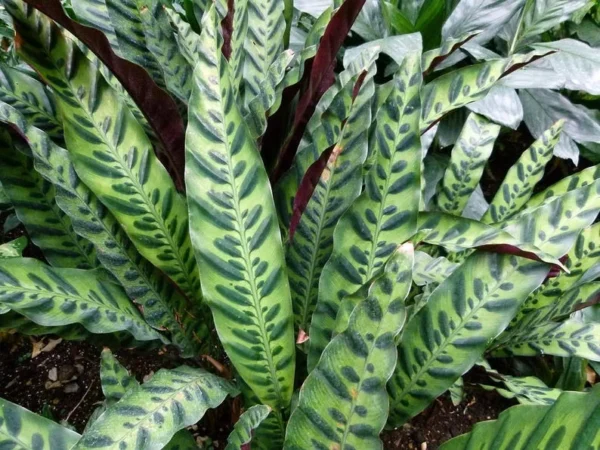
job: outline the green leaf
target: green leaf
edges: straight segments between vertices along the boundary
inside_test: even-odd
[[[460,264],[454,263],[443,257],[434,258],[426,253],[418,250],[415,254],[415,263],[413,273],[413,282],[418,286],[423,286],[430,283],[442,283]]]
[[[351,314],[347,328],[327,345],[319,361],[302,386],[298,405],[293,412],[289,422],[284,449],[327,448],[383,448],[379,436],[387,420],[388,400],[385,385],[393,372],[397,357],[395,338],[402,329],[407,314],[404,304],[411,285],[414,252],[412,244],[404,244],[396,251],[385,266],[383,274],[371,284],[366,299],[362,300]]]
[[[528,252],[536,256],[542,261],[552,264],[562,265],[555,255],[544,252],[521,236],[521,233],[512,234],[492,226],[487,225],[478,221],[442,213],[435,212],[419,213],[418,225],[420,234],[418,240],[434,245],[443,247],[452,252],[460,252],[486,246],[503,245],[513,246],[524,252]],[[453,255],[453,260],[460,260],[462,255]],[[513,237],[518,235],[521,239]]]
[[[195,439],[191,432],[186,429],[181,429],[183,430],[178,431],[169,442],[162,450],[198,450],[198,444]]]
[[[172,24],[176,31],[175,38],[181,53],[191,66],[194,67],[197,61],[197,54],[200,44],[199,36],[188,23],[183,20],[179,14],[168,8],[164,8]]]
[[[231,383],[201,369],[196,369],[185,366],[172,370],[161,369],[149,381],[126,392],[120,401],[109,407],[85,433],[72,450],[140,448],[147,450],[159,450],[165,446],[178,431],[199,421],[208,409],[218,407],[228,395],[237,395],[237,391]]]
[[[150,325],[157,329],[168,330],[175,345],[179,346],[187,356],[197,354],[198,338],[205,339],[208,334],[208,327],[199,323],[195,309],[176,289],[165,275],[155,269],[141,256],[125,233],[116,219],[80,179],[77,175],[68,152],[51,141],[44,132],[27,124],[22,116],[14,109],[0,102],[0,120],[9,124],[20,131],[27,139],[34,159],[34,167],[44,178],[55,186],[55,201],[71,220],[75,233],[92,243],[96,249],[98,259],[123,287],[131,299],[141,307],[144,316]]]
[[[35,259],[21,258],[0,259],[0,304],[7,306],[39,324],[49,326],[59,326],[80,323],[93,333],[108,333],[118,331],[127,331],[140,341],[160,339],[158,333],[148,326],[132,303],[120,287],[112,283],[98,271],[86,271],[75,269],[60,269],[52,268]]]
[[[558,142],[564,123],[560,121],[542,135],[519,159],[516,164],[512,166],[502,183],[482,220],[486,223],[497,223],[508,219],[521,210],[529,200],[537,183],[544,177],[545,166],[552,158],[554,148]]]
[[[228,443],[225,450],[242,450],[249,448],[254,432],[267,417],[270,414],[271,410],[268,406],[262,405],[256,405],[251,407],[241,415],[233,430],[228,437]]]
[[[561,180],[542,192],[534,196],[527,202],[526,207],[529,208],[535,207],[540,205],[547,200],[555,196],[560,196],[574,190],[579,189],[592,183],[599,179],[600,179],[600,165],[596,165],[585,169]]]
[[[600,361],[600,324],[591,323],[587,324],[571,319],[561,323],[551,322],[536,326],[530,326],[506,338],[492,348],[490,353],[494,356],[525,356],[550,355],[564,357],[578,357],[588,359],[596,362]]]
[[[437,199],[437,205],[442,211],[456,215],[461,214],[473,192],[479,183],[485,166],[492,152],[495,141],[500,131],[500,126],[493,123],[482,116],[472,113],[468,117],[456,144],[453,148],[450,163],[445,173]]]
[[[20,28],[27,43],[20,47],[22,57],[43,74],[55,91],[64,117],[65,139],[75,168],[80,178],[115,216],[140,253],[175,282],[185,294],[192,298],[200,298],[198,275],[189,237],[185,200],[176,192],[173,181],[155,156],[152,145],[139,124],[121,99],[99,73],[97,67],[80,53],[78,47],[55,25],[34,10],[25,22],[20,20]]]
[[[126,57],[120,49],[119,41],[109,15],[105,0],[75,0],[71,5],[78,21],[88,26],[99,29],[107,38],[114,52],[123,57]]]
[[[295,319],[296,329],[308,330],[317,301],[320,275],[333,250],[333,236],[335,227],[339,219],[361,193],[363,181],[362,168],[367,156],[368,148],[368,132],[371,121],[371,99],[374,94],[374,81],[371,79],[362,81],[362,87],[355,94],[344,121],[340,125],[339,137],[330,152],[324,168],[303,211],[294,210],[290,240],[286,255]],[[299,191],[296,200],[307,193]]]
[[[494,379],[498,378],[506,387],[506,390],[495,386],[480,385],[487,390],[495,390],[504,397],[509,399],[516,398],[521,404],[540,405],[552,405],[558,398],[562,392],[562,389],[550,388],[542,381],[534,376],[522,377],[515,377],[503,375],[497,373],[491,377]]]
[[[558,259],[568,253],[581,231],[594,223],[600,211],[600,179],[589,185],[567,193],[561,196],[551,198],[536,208],[528,209],[517,215],[502,225],[502,229],[526,243],[534,246]]]
[[[58,267],[89,268],[98,267],[94,249],[89,242],[75,234],[71,221],[56,204],[54,187],[46,181],[34,170],[32,160],[16,149],[6,130],[0,128],[0,180],[5,191],[15,208],[16,213],[19,219],[24,225],[32,242],[41,249],[47,261],[51,264]]]
[[[421,130],[425,131],[429,128],[448,112],[483,98],[487,92],[501,76],[508,63],[503,60],[494,60],[479,64],[472,65],[443,75],[426,85],[423,90],[423,104]]]
[[[599,419],[600,409],[600,386],[587,393],[564,392],[553,405],[519,405],[502,412],[498,420],[479,423],[470,433],[453,439],[442,445],[439,450],[464,450],[474,448],[485,450],[496,448],[509,448],[513,450],[548,449],[581,449],[594,448],[600,445],[600,433],[595,425]]]
[[[3,399],[0,399],[0,447],[8,449],[21,450],[69,450],[78,440],[80,436],[75,432],[61,426],[54,422]]]
[[[524,111],[521,102],[515,89],[500,85],[496,85],[492,87],[484,98],[468,105],[467,108],[472,111],[484,116],[497,124],[517,130],[523,120]]]
[[[335,229],[333,253],[322,272],[319,290],[319,298],[310,329],[310,347],[308,363],[309,369],[314,368],[323,350],[331,338],[339,305],[345,295],[353,293],[379,272],[396,247],[410,238],[416,231],[420,191],[421,146],[419,136],[420,94],[421,79],[420,56],[412,55],[406,59],[394,79],[393,90],[379,111],[374,139],[378,156],[365,179],[366,189],[339,221]]]
[[[464,385],[464,381],[461,376],[449,389],[449,391],[452,403],[455,407],[460,405],[465,398]]]
[[[435,398],[443,393],[481,357],[489,341],[498,336],[506,327],[528,294],[543,282],[549,270],[547,265],[512,256],[478,252],[471,256],[432,293],[427,302],[408,323],[399,346],[399,360],[393,377],[388,385],[391,401],[390,424],[398,427],[427,407]]]
[[[164,7],[160,0],[148,0],[139,10],[139,16],[142,23],[147,43],[148,50],[158,62],[163,73],[166,85],[170,93],[175,95],[184,105],[188,103],[191,93],[193,68],[180,51]]]
[[[56,104],[54,98],[44,87],[41,83],[36,80],[17,70],[11,68],[3,64],[0,64],[0,101],[14,107],[30,121],[35,126],[44,129],[54,139],[62,140],[62,124],[57,118]]]
[[[116,360],[109,348],[104,348],[101,354],[100,373],[100,378],[102,390],[106,401],[109,406],[119,401],[128,390],[139,386],[137,380]]]
[[[202,48],[196,68],[186,143],[186,181],[191,222],[191,235],[200,269],[203,291],[212,310],[219,337],[238,372],[262,402],[274,408],[278,413],[289,406],[293,388],[295,357],[292,308],[282,245],[270,185],[255,142],[244,123],[240,110],[234,99],[228,64],[221,52],[218,17],[213,7],[206,15],[203,23]]]
[[[66,340],[72,340],[76,341],[85,340],[89,340],[94,336],[81,325],[53,326],[47,326],[39,325],[20,314],[7,308],[7,313],[0,314],[0,331],[15,331],[25,336],[38,336],[53,335],[58,336]],[[102,335],[102,340],[106,341],[117,335]]]
[[[518,36],[520,41],[526,41],[531,38],[541,34],[568,20],[574,13],[583,8],[589,3],[588,0],[536,0],[533,7],[527,9],[523,19],[522,31]]]
[[[260,89],[262,81],[268,76],[270,68],[283,50],[283,40],[286,27],[284,13],[284,5],[282,1],[274,0],[248,0],[248,27],[247,36],[244,40],[245,57],[243,63],[243,72],[245,103],[247,104],[261,93]]]
[[[28,243],[27,237],[23,236],[18,238],[0,245],[0,259],[4,259],[16,257],[21,257],[23,250],[27,247]]]

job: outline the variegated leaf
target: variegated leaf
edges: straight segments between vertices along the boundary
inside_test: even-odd
[[[339,221],[334,232],[333,253],[323,270],[319,287],[319,298],[310,329],[309,369],[314,368],[321,354],[331,337],[339,305],[345,295],[354,292],[384,268],[384,263],[398,245],[410,238],[416,232],[420,190],[421,148],[419,134],[421,70],[419,56],[412,55],[406,58],[394,80],[394,87],[378,115],[375,141],[377,146],[377,158],[365,181],[366,189]]]
[[[77,433],[52,421],[5,400],[0,398],[0,447],[5,449],[20,450],[68,450],[74,446],[80,437]]]
[[[274,408],[276,417],[290,404],[293,386],[295,358],[292,307],[281,239],[277,226],[277,218],[267,175],[254,140],[246,127],[235,99],[227,62],[221,51],[218,16],[213,7],[203,20],[202,44],[195,76],[186,146],[186,184],[188,189],[192,239],[200,270],[203,291],[212,310],[217,331],[224,347],[242,379],[246,382],[262,402]]]
[[[22,255],[23,250],[27,247],[28,243],[27,237],[23,236],[13,240],[0,245],[0,259],[10,258],[23,256]]]
[[[418,286],[423,286],[430,283],[442,283],[460,264],[454,263],[443,257],[434,258],[425,252],[417,251],[415,254],[415,263],[413,273],[413,282]]]
[[[227,444],[225,450],[245,450],[250,448],[254,432],[267,417],[270,414],[271,410],[268,406],[262,405],[256,405],[251,407],[241,415],[233,430],[228,437]]]
[[[409,321],[403,333],[399,348],[399,359],[394,375],[387,386],[392,401],[390,425],[398,426],[404,423],[427,407],[435,398],[443,393],[481,357],[488,343],[502,332],[530,292],[542,283],[549,270],[548,265],[513,256],[479,252],[471,256],[432,293],[427,302]]]
[[[377,449],[383,447],[379,437],[387,419],[388,409],[388,397],[385,386],[393,372],[397,357],[395,338],[402,329],[406,316],[405,301],[411,285],[414,252],[412,244],[405,244],[395,252],[385,266],[382,274],[370,286],[366,299],[362,300],[351,314],[347,328],[327,345],[319,361],[302,386],[298,404],[289,421],[284,449],[331,448]]]
[[[340,125],[339,137],[330,152],[324,169],[303,211],[294,211],[290,241],[286,254],[296,329],[308,330],[313,312],[317,302],[320,276],[324,266],[332,253],[334,229],[342,215],[361,193],[363,181],[362,168],[367,156],[368,132],[371,121],[371,98],[374,93],[374,80],[370,78],[363,83],[355,94],[344,121]]]
[[[479,184],[485,166],[492,152],[495,141],[500,131],[500,126],[493,123],[484,117],[472,112],[468,117],[461,133],[452,151],[450,163],[444,175],[437,199],[437,206],[444,212],[456,215],[461,215],[474,191]]]
[[[122,289],[106,278],[101,271],[87,271],[75,269],[62,269],[52,268],[35,259],[23,258],[0,259],[0,305],[7,306],[37,323],[46,326],[60,326],[78,323],[93,333],[109,333],[119,331],[127,331],[140,341],[160,339],[160,335],[148,325]]]
[[[560,181],[556,183],[549,188],[533,197],[528,201],[526,206],[530,208],[538,206],[552,197],[562,195],[566,193],[586,186],[600,179],[600,165],[596,165],[583,170],[568,177],[564,178]]]
[[[101,354],[100,375],[101,386],[107,405],[111,405],[119,401],[128,390],[140,386],[135,378],[130,375],[126,368],[121,365],[108,348],[104,348]]]
[[[503,181],[482,220],[486,223],[497,223],[508,219],[521,210],[529,200],[537,183],[542,179],[546,165],[552,158],[554,149],[558,143],[565,121],[559,121],[542,135],[519,159],[511,168]]]
[[[147,450],[161,450],[178,431],[199,421],[209,408],[214,408],[221,404],[228,395],[236,395],[237,391],[231,383],[201,369],[195,369],[185,366],[170,370],[161,369],[148,382],[127,391],[119,401],[108,408],[88,429],[72,450],[97,449],[106,449],[143,448]]]
[[[32,159],[17,150],[6,130],[0,128],[0,180],[15,209],[18,218],[24,225],[33,243],[41,249],[47,261],[54,266],[88,269],[99,266],[93,246],[75,233],[70,219],[56,204],[54,187],[40,176],[34,169]]]
[[[96,66],[81,54],[77,46],[53,23],[33,9],[26,20],[18,15],[19,25],[25,42],[20,48],[20,54],[48,80],[55,91],[64,117],[65,139],[75,168],[80,178],[113,214],[142,255],[176,282],[185,294],[192,298],[200,298],[198,274],[190,243],[185,200],[176,192],[172,179],[154,154],[151,142],[122,100],[100,74]]]

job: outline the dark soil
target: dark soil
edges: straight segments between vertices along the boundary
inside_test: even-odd
[[[456,436],[469,432],[476,423],[483,421],[496,419],[501,412],[514,404],[494,392],[490,392],[475,388],[467,389],[467,394],[464,401],[459,406],[454,406],[447,395],[439,398],[426,410],[400,429],[388,432],[383,435],[384,448],[391,450],[437,450],[441,444]]]
[[[104,399],[101,389],[99,374],[101,348],[82,342],[60,342],[51,352],[43,352],[32,359],[33,342],[40,339],[17,336],[0,336],[0,397],[20,405],[32,411],[46,415],[59,422],[65,420],[81,433],[91,415]],[[145,351],[133,349],[123,349],[114,351],[115,357],[141,382],[163,367],[169,369],[185,364],[195,364],[187,360],[182,360],[175,351],[165,348]],[[213,440],[226,438],[231,420],[231,405],[225,405],[215,411],[211,411],[193,431],[199,436],[210,436]],[[54,367],[57,371],[59,383],[53,383],[49,378],[49,373]],[[78,391],[68,394],[68,386]],[[50,338],[46,338],[44,342],[49,342]]]

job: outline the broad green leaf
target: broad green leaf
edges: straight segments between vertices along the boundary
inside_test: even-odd
[[[515,377],[497,374],[497,376],[506,387],[506,390],[495,386],[481,385],[487,390],[495,390],[504,397],[511,399],[516,398],[521,404],[538,405],[551,405],[556,401],[562,392],[562,389],[550,388],[542,381],[534,376],[520,377]]]
[[[123,287],[131,299],[141,307],[143,315],[150,325],[157,329],[166,330],[170,333],[173,343],[181,348],[186,355],[194,355],[198,344],[195,340],[207,338],[208,327],[195,318],[200,317],[193,305],[180,294],[164,274],[154,268],[140,255],[115,218],[77,176],[68,152],[54,143],[40,130],[28,124],[16,110],[0,102],[0,121],[5,122],[19,130],[21,134],[27,138],[34,161],[34,167],[45,179],[54,185],[56,203],[67,215],[71,220],[75,232],[95,246],[98,259]]]
[[[561,180],[542,192],[534,196],[527,202],[526,207],[529,208],[535,207],[540,205],[551,197],[563,195],[570,191],[582,188],[600,179],[600,165],[596,165],[583,170]]]
[[[127,391],[119,401],[108,408],[84,434],[72,450],[95,449],[105,449],[142,448],[146,450],[161,450],[178,431],[199,421],[208,409],[218,407],[228,395],[236,395],[237,391],[231,383],[201,369],[196,369],[184,366],[171,370],[160,369],[148,382]]]
[[[101,1],[105,3],[108,14],[118,42],[118,48],[115,49],[116,53],[124,58],[137,64],[145,69],[156,83],[161,87],[167,86],[165,75],[155,54],[151,51],[147,34],[140,12],[141,8],[138,7],[137,0],[76,0],[79,1],[96,2]],[[98,28],[98,21],[92,25]],[[174,39],[172,36],[164,37]]]
[[[443,257],[434,258],[425,252],[417,251],[415,254],[415,263],[413,273],[413,282],[418,286],[423,286],[430,283],[442,283],[460,264],[454,263]]]
[[[440,119],[446,113],[480,99],[484,97],[487,92],[501,76],[507,64],[505,60],[494,60],[483,63],[473,65],[453,71],[443,75],[426,85],[423,90],[423,104],[421,129],[425,131]]]
[[[119,331],[127,331],[140,341],[160,339],[158,333],[148,326],[138,311],[121,288],[110,281],[99,271],[86,271],[75,269],[62,269],[52,268],[37,260],[26,258],[11,258],[0,260],[0,305],[5,305],[41,325],[50,326],[60,326],[78,323],[93,333],[109,333]]]
[[[285,22],[283,2],[278,0],[248,0],[248,28],[247,35],[244,41],[245,57],[243,63],[243,71],[245,104],[247,104],[261,93],[260,89],[262,81],[268,76],[270,68],[283,50],[283,40],[286,26]]]
[[[536,208],[528,209],[510,219],[502,225],[502,230],[506,231],[524,243],[533,245],[556,258],[560,258],[569,252],[581,231],[594,223],[600,211],[600,179],[587,186],[550,199]]]
[[[470,433],[453,439],[442,445],[439,450],[462,450],[471,449],[490,450],[499,448],[517,450],[550,449],[573,450],[597,448],[600,443],[600,434],[596,425],[600,414],[600,387],[596,387],[587,393],[564,392],[553,405],[519,405],[502,412],[498,420],[478,423]]]
[[[47,78],[55,91],[64,117],[65,139],[75,168],[80,178],[115,216],[140,253],[159,269],[173,279],[185,294],[196,299],[200,297],[198,274],[190,243],[185,201],[176,191],[172,180],[153,152],[152,145],[141,127],[121,99],[98,72],[97,67],[81,54],[77,46],[61,32],[57,26],[34,10],[27,18],[17,16],[26,43],[20,47],[21,56]]]
[[[143,6],[139,8],[139,16],[142,23],[148,50],[158,62],[163,73],[166,86],[171,94],[175,96],[186,105],[191,94],[193,69],[180,51],[163,5],[160,0],[149,0],[141,3],[137,0]]]
[[[221,52],[218,17],[213,7],[206,15],[203,22],[202,47],[195,73],[186,144],[186,181],[191,222],[191,235],[200,270],[203,291],[212,310],[217,331],[224,347],[242,379],[248,384],[262,402],[274,408],[278,414],[289,406],[293,388],[295,357],[292,308],[283,250],[273,199],[266,172],[255,142],[244,123],[239,108],[234,99],[228,64]]]
[[[0,447],[5,449],[22,450],[69,450],[79,439],[79,434],[52,421],[5,400],[0,398]]]
[[[504,179],[482,220],[486,223],[497,223],[508,219],[521,210],[529,200],[537,183],[541,180],[544,174],[546,164],[552,159],[554,147],[558,142],[564,122],[559,121],[542,135],[519,159],[515,165],[513,165]]]
[[[478,252],[471,256],[432,293],[427,302],[408,323],[399,346],[399,359],[394,375],[388,385],[391,401],[390,425],[397,426],[403,424],[427,407],[435,398],[443,393],[481,357],[488,343],[502,332],[530,292],[542,283],[549,270],[549,265],[512,256]]]
[[[377,117],[377,127],[374,131],[377,157],[365,180],[366,189],[339,221],[334,232],[334,243],[332,256],[323,269],[319,286],[319,298],[310,329],[310,348],[308,362],[309,369],[315,368],[321,354],[331,337],[339,305],[344,296],[357,290],[379,272],[396,247],[410,238],[416,232],[420,190],[421,147],[419,133],[420,97],[421,77],[420,56],[413,55],[406,58],[394,79],[393,90],[382,107]]]
[[[492,152],[497,137],[500,131],[500,126],[477,114],[470,113],[456,144],[453,148],[450,163],[445,173],[437,199],[437,205],[442,211],[456,215],[461,214],[473,192],[479,183],[485,166]]]
[[[166,8],[166,12],[172,24],[176,31],[175,38],[181,53],[191,66],[194,67],[197,61],[197,53],[199,50],[200,42],[199,35],[195,33],[191,26],[181,18],[179,14],[168,8]]]
[[[270,414],[271,410],[268,406],[262,405],[256,405],[251,407],[241,415],[233,430],[228,437],[228,442],[225,450],[244,450],[250,446],[254,432],[258,427],[267,417]]]
[[[9,312],[0,314],[0,331],[15,331],[24,336],[37,336],[54,335],[66,340],[73,341],[89,340],[94,336],[82,326],[77,324],[64,326],[47,326],[39,325],[20,314],[7,308]],[[105,344],[106,342],[116,335],[100,335]]]
[[[283,228],[289,229],[293,211],[294,200],[303,179],[308,170],[321,156],[324,151],[331,148],[340,139],[343,123],[347,120],[352,109],[354,91],[362,72],[367,71],[363,84],[368,83],[375,73],[373,65],[376,54],[372,52],[365,52],[350,66],[338,76],[334,85],[330,87],[322,97],[316,107],[315,112],[309,121],[291,166],[275,187],[274,195],[278,208],[279,219]]]
[[[23,250],[27,247],[28,243],[27,237],[23,236],[18,238],[0,245],[0,259],[4,259],[17,257],[21,257]]]
[[[600,324],[591,323],[587,324],[572,319],[561,323],[551,322],[536,326],[530,326],[512,334],[500,343],[492,347],[491,352],[492,356],[525,356],[550,355],[564,357],[570,357],[574,356],[591,360],[596,362],[600,361]]]
[[[119,401],[128,390],[140,386],[135,378],[129,374],[126,368],[121,365],[108,348],[104,348],[101,354],[100,373],[100,378],[102,390],[106,401],[109,406]]]
[[[363,183],[362,168],[367,156],[368,132],[371,121],[371,99],[374,93],[374,82],[371,78],[364,82],[354,97],[339,132],[339,136],[332,149],[323,171],[306,206],[304,211],[293,211],[296,215],[301,214],[300,220],[292,221],[296,231],[291,238],[286,255],[295,320],[296,329],[308,330],[317,301],[320,275],[332,252],[334,230],[340,218],[361,192]]]
[[[523,41],[541,34],[568,20],[574,13],[583,8],[589,3],[587,0],[538,0],[533,3],[533,7],[527,9],[523,19],[522,31],[518,36],[519,40]]]
[[[393,372],[397,357],[395,338],[402,329],[407,314],[404,303],[410,289],[414,254],[412,244],[404,244],[395,252],[385,266],[382,275],[374,280],[369,289],[366,299],[360,302],[351,315],[347,328],[327,345],[319,361],[302,386],[298,405],[292,414],[288,426],[284,449],[333,448],[377,449],[383,447],[379,435],[386,423],[388,411],[388,397],[385,386]]]
[[[120,48],[119,39],[114,28],[109,15],[105,0],[75,0],[71,5],[78,21],[88,26],[99,29],[107,38],[114,52],[123,57],[125,57]]]
[[[261,81],[258,95],[249,101],[244,114],[244,118],[253,136],[258,139],[265,133],[267,126],[268,112],[275,104],[281,101],[282,91],[278,88],[281,84],[289,67],[295,56],[290,49],[281,53],[277,59],[272,64],[266,77]]]
[[[24,225],[32,242],[41,249],[47,261],[54,266],[63,267],[80,268],[84,269],[98,267],[98,264],[93,246],[74,232],[72,222],[58,206],[55,200],[55,190],[53,186],[42,178],[34,169],[32,160],[17,150],[6,130],[0,128],[0,180],[5,191],[14,206],[18,218]]]
[[[0,63],[0,101],[14,107],[30,121],[35,126],[44,129],[54,139],[62,140],[62,125],[60,121],[57,117],[57,112],[54,98],[44,87],[41,83],[34,79],[19,71]]]
[[[542,261],[553,264],[562,265],[555,255],[546,253],[536,246],[527,241],[527,237],[519,239],[512,234],[492,226],[473,220],[447,214],[435,212],[419,213],[418,225],[420,234],[418,239],[423,242],[442,247],[452,252],[461,252],[482,247],[496,245],[507,245],[515,247],[524,252],[528,252],[536,256]],[[460,260],[462,255],[452,255],[452,260]]]

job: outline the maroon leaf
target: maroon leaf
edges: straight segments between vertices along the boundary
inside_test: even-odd
[[[66,29],[81,41],[106,65],[117,78],[138,106],[154,130],[165,151],[159,153],[159,157],[172,176],[178,190],[184,191],[184,169],[185,127],[175,102],[168,93],[160,88],[143,68],[131,62],[118,57],[113,51],[107,39],[102,32],[79,24],[70,19],[63,11],[60,0],[23,0],[27,3],[52,19],[61,26]],[[15,26],[18,34],[18,22]]]
[[[302,216],[327,165],[335,161],[343,149],[335,145],[323,152],[317,161],[314,162],[307,170],[298,188],[297,194],[294,199],[292,217],[290,222],[289,239],[291,242]],[[358,78],[353,88],[352,103],[356,99],[367,75],[367,71],[363,71]],[[341,128],[345,128],[346,118],[342,123]]]
[[[288,101],[294,98],[297,91],[303,86],[304,89],[297,106],[292,128],[280,149],[277,159],[271,173],[271,179],[274,184],[290,166],[308,122],[315,110],[317,103],[329,87],[335,82],[335,72],[336,56],[366,0],[346,0],[333,16],[326,28],[317,52],[313,60],[306,63],[303,77],[299,84],[288,88],[284,92],[283,98]],[[281,131],[281,126],[285,124],[283,114],[274,116],[273,121],[269,121],[270,127],[276,127]],[[264,139],[264,148],[274,148],[272,139]]]
[[[476,34],[472,34],[465,39],[459,42],[452,46],[451,50],[446,54],[435,57],[432,61],[429,68],[425,71],[423,75],[426,76],[433,72],[435,68],[454,53],[457,49],[461,47],[472,39],[478,35]]]
[[[221,23],[222,30],[223,36],[224,41],[222,47],[222,53],[228,61],[230,59],[232,50],[231,45],[231,40],[233,35],[234,27],[234,19],[235,9],[234,0],[228,0],[228,9],[227,14]]]

